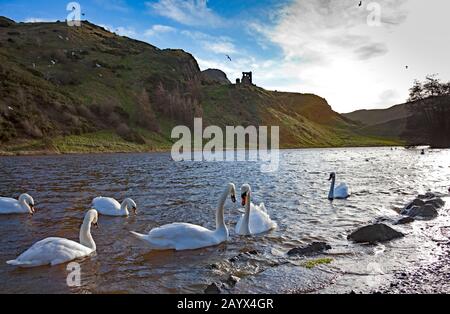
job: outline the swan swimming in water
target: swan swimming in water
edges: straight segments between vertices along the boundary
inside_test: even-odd
[[[18,200],[12,198],[0,197],[0,214],[29,214],[33,215],[35,212],[34,204],[35,205],[33,198],[27,194],[21,194]]]
[[[135,237],[145,242],[154,250],[174,250],[178,251],[187,250],[193,250],[218,245],[228,240],[229,236],[229,233],[224,221],[224,205],[229,194],[233,202],[236,202],[236,192],[235,185],[230,182],[220,199],[216,214],[216,230],[213,231],[197,225],[182,223],[175,223],[156,228],[150,231],[148,235],[143,235],[135,232],[131,232]]]
[[[339,184],[337,187],[335,187],[336,175],[333,171],[330,175],[329,181],[332,181],[328,197],[329,200],[340,199],[346,199],[350,196],[348,186],[344,183]]]
[[[47,238],[36,243],[14,260],[7,261],[7,264],[22,267],[34,267],[48,265],[52,266],[65,263],[76,259],[85,257],[90,255],[96,251],[96,245],[91,235],[91,224],[97,225],[98,218],[98,214],[96,210],[89,210],[86,214],[80,230],[80,243],[62,238],[54,238],[56,237]]]
[[[249,184],[244,184],[241,189],[242,195],[242,206],[245,206],[245,214],[241,216],[236,226],[235,230],[237,234],[242,235],[251,235],[260,234],[271,230],[276,228],[277,224],[273,221],[271,219],[266,210],[264,203],[262,203],[258,206],[254,205],[251,201],[251,188]]]
[[[129,216],[129,210],[132,209],[135,215],[137,212],[137,205],[132,199],[128,198],[124,200],[121,205],[117,200],[112,198],[100,197],[96,197],[92,202],[92,208],[97,210],[99,214],[103,215],[108,216],[124,217]]]

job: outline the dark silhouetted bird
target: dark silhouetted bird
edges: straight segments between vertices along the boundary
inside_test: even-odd
[[[406,66],[406,69],[409,69],[409,66]]]
[[[232,61],[231,57],[228,55],[225,56],[227,57],[229,61]]]
[[[363,6],[362,5],[362,1],[359,2],[359,7]]]

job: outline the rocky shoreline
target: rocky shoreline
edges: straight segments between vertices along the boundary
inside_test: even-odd
[[[372,292],[374,293],[389,294],[446,294],[450,293],[450,242],[438,243],[438,245],[442,250],[437,260],[429,265],[425,265],[404,271],[395,273],[393,279],[388,286],[383,286]]]
[[[325,266],[334,261],[328,253],[332,248],[329,244],[322,242],[313,242],[308,245],[291,249],[278,262],[262,267],[261,272],[252,276],[239,278],[236,273],[226,273],[222,279],[207,286],[203,293],[210,294],[244,293],[250,285],[259,293],[266,293],[270,291],[277,291],[281,293],[315,293],[329,285],[328,293],[334,293],[332,286],[338,275]],[[358,291],[352,290],[351,293],[413,294],[434,294],[450,292],[450,227],[439,227],[442,234],[441,240],[432,239],[436,242],[437,252],[434,261],[427,264],[404,269],[393,274],[393,279],[379,284],[383,285],[371,291]],[[400,224],[413,224],[417,221],[428,221],[437,218],[445,206],[444,196],[437,193],[427,193],[416,198],[399,211],[399,216],[389,220],[381,220],[385,223],[377,222],[361,227],[348,235],[347,239],[356,244],[373,245],[409,236],[392,228]],[[235,263],[248,261],[253,256],[259,256],[259,251],[249,251],[232,258],[227,262],[234,265],[229,269],[235,269]],[[280,278],[275,285],[273,282],[268,283],[268,278]],[[212,265],[211,269],[217,269],[217,265]]]

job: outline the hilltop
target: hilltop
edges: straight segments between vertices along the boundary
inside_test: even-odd
[[[171,129],[177,125],[192,125],[194,117],[203,117],[206,125],[280,125],[281,147],[303,147],[359,146],[396,144],[396,140],[382,139],[358,131],[358,124],[332,110],[326,100],[316,95],[268,91],[256,86],[235,86],[217,70],[201,72],[196,60],[189,53],[175,49],[160,49],[152,45],[115,34],[84,20],[81,27],[68,27],[64,22],[46,23],[18,23],[6,18],[0,18],[0,151],[8,153],[45,151],[59,153],[90,152],[118,152],[164,150],[170,149],[173,142],[170,138]]]

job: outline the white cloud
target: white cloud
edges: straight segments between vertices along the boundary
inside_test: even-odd
[[[194,40],[201,45],[203,49],[212,52],[216,54],[237,54],[238,52],[231,38],[224,36],[212,36],[201,32],[184,30],[180,33]]]
[[[207,0],[159,0],[154,3],[150,2],[146,2],[146,6],[159,15],[169,18],[181,24],[192,26],[200,26],[219,27],[224,25],[225,23],[223,19],[207,6]]]
[[[176,28],[164,25],[153,25],[151,28],[145,31],[145,36],[155,36],[160,34],[169,33],[173,33],[177,31]]]
[[[99,26],[104,28],[109,31],[117,34],[121,36],[123,36],[131,38],[136,38],[137,36],[137,34],[134,28],[132,27],[122,27],[124,26],[115,27],[111,25],[107,25],[101,24]]]
[[[31,17],[24,20],[25,23],[43,23],[54,22],[57,20],[55,19],[51,19],[39,18],[35,18]]]
[[[440,73],[444,80],[450,79],[450,43],[447,39],[450,21],[446,16],[450,10],[450,2],[446,0],[435,0],[432,4],[422,0],[395,1],[381,0],[377,1],[381,6],[381,27],[370,27],[367,23],[367,17],[371,12],[351,1],[341,0],[295,0],[277,12],[276,25],[268,26],[262,23],[250,24],[251,29],[263,35],[269,42],[282,48],[283,57],[271,68],[266,69],[272,74],[263,74],[261,81],[264,87],[283,90],[314,93],[326,98],[336,111],[344,112],[362,108],[384,107],[403,102],[407,97],[408,89],[415,78],[423,79],[427,73]]]

